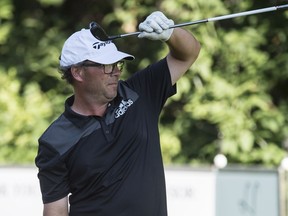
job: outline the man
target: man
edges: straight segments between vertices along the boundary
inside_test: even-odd
[[[164,172],[161,154],[158,127],[159,116],[167,98],[176,93],[176,81],[189,69],[196,59],[200,50],[200,45],[190,33],[183,29],[167,29],[175,23],[166,17],[162,12],[154,12],[145,19],[139,26],[140,33],[139,38],[164,41],[169,46],[169,53],[165,58],[137,72],[124,82],[119,80],[124,60],[133,60],[133,56],[119,51],[111,41],[105,42],[97,40],[87,28],[75,33],[67,39],[62,50],[60,62],[63,77],[71,84],[75,94],[66,100],[64,113],[40,136],[38,154],[35,160],[39,170],[39,177],[44,207],[44,216],[51,216],[115,216],[167,216],[166,195]]]

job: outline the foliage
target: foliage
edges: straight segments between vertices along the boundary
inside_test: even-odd
[[[21,97],[19,97],[20,84],[15,75],[15,70],[11,69],[5,73],[0,69],[0,83],[1,87],[0,94],[0,107],[1,111],[0,116],[0,131],[1,135],[0,148],[0,164],[9,161],[9,163],[26,163],[34,160],[35,154],[37,147],[33,139],[46,129],[48,123],[47,119],[51,114],[52,109],[51,104],[45,95],[42,94],[37,83],[26,85],[22,93]]]
[[[270,166],[277,166],[286,153],[284,144],[288,134],[287,118],[288,62],[287,41],[288,29],[284,22],[288,17],[287,10],[250,16],[186,27],[185,28],[193,33],[203,45],[199,58],[184,77],[177,83],[178,93],[169,100],[161,116],[160,126],[163,158],[166,163],[211,163],[217,151],[226,154],[230,163],[260,164]],[[111,35],[136,31],[138,23],[154,10],[162,10],[177,23],[195,20],[271,6],[268,1],[208,0],[183,1],[161,0],[156,1],[146,0],[137,1],[127,0],[98,1],[94,0],[36,0],[15,1],[9,0],[1,0],[0,5],[0,82],[1,86],[0,95],[1,122],[0,131],[2,138],[0,142],[0,163],[32,163],[37,150],[37,139],[49,124],[54,119],[62,112],[64,99],[72,92],[69,86],[62,80],[57,72],[58,60],[63,43],[70,34],[88,25],[90,21],[97,21]],[[165,56],[168,48],[161,43],[132,37],[115,41],[119,49],[136,55],[136,60],[126,65],[127,72],[122,77],[127,77],[135,71]]]

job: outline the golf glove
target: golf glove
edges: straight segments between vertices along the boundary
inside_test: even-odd
[[[139,24],[139,30],[142,32],[137,36],[140,38],[146,38],[152,40],[158,40],[165,41],[169,40],[173,32],[173,28],[169,29],[170,26],[174,25],[174,21],[170,19],[167,18],[162,12],[158,11],[156,11],[149,15],[146,19],[146,20]]]

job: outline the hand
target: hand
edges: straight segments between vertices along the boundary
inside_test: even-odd
[[[174,21],[170,19],[167,18],[162,12],[158,11],[157,11],[151,14],[147,17],[145,21],[139,24],[139,30],[142,32],[137,36],[140,38],[147,38],[153,40],[160,40],[165,41],[169,40],[169,39],[173,32],[173,28],[169,29],[170,26],[174,25]]]

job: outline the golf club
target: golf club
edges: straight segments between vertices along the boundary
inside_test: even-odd
[[[200,20],[183,23],[174,25],[169,27],[169,29],[174,28],[181,27],[198,24],[202,23],[211,22],[222,20],[229,19],[237,17],[245,16],[262,13],[274,11],[279,10],[283,10],[288,9],[288,4],[284,5],[270,7],[259,9],[248,11],[237,13],[219,16]],[[117,35],[112,36],[108,36],[107,34],[101,26],[95,22],[91,22],[89,26],[90,30],[93,35],[93,36],[102,41],[114,40],[114,39],[126,37],[129,36],[138,35],[142,32],[135,32]]]

